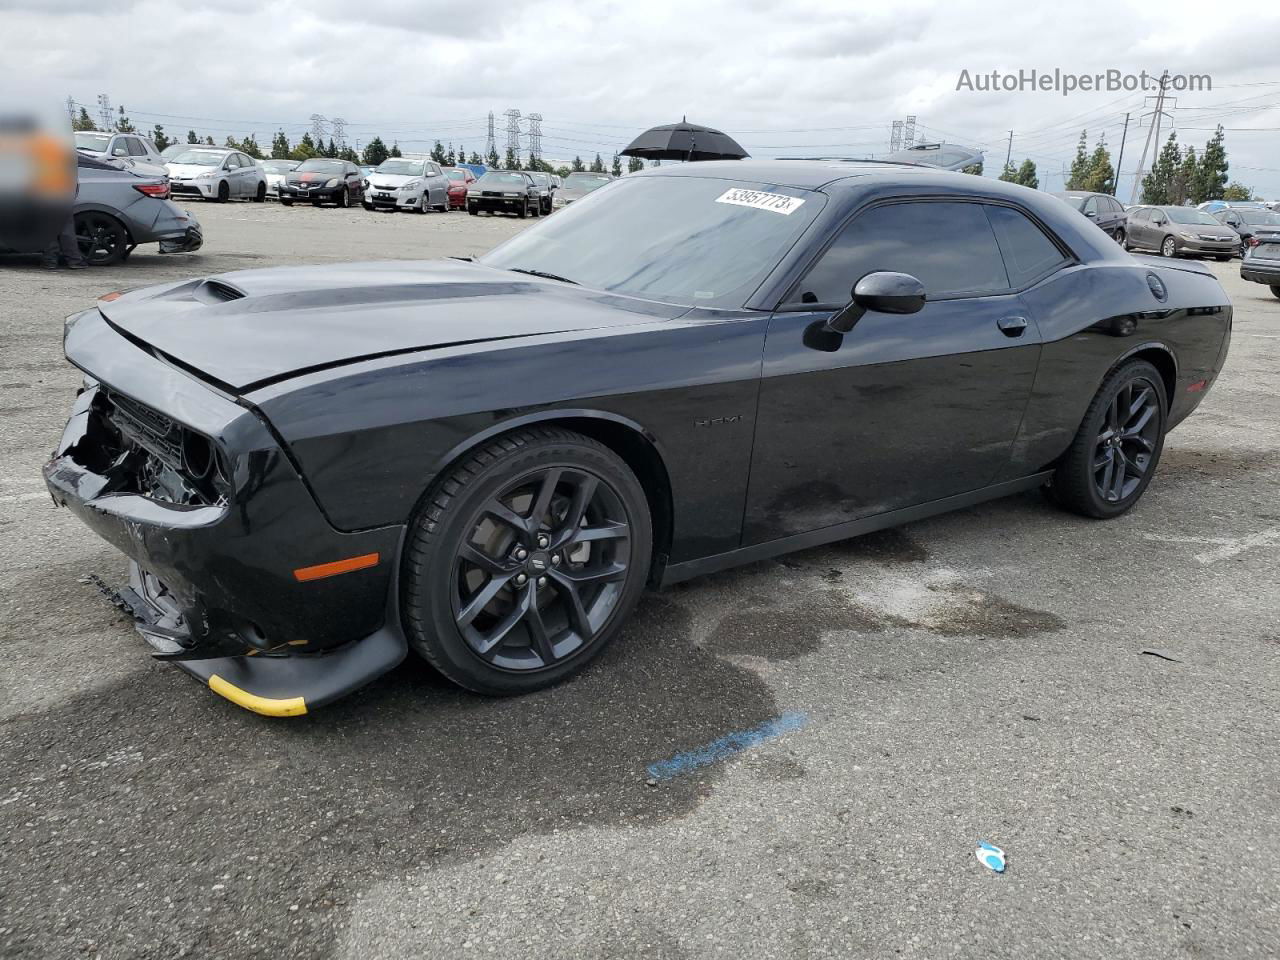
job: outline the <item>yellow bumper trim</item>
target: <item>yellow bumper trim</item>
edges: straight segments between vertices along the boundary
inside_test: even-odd
[[[282,698],[278,699],[262,697],[248,692],[227,681],[215,673],[208,679],[208,685],[213,691],[241,707],[265,716],[276,717],[296,716],[306,714],[307,709],[304,697]]]

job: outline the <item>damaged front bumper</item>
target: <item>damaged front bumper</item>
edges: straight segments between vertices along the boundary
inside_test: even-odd
[[[68,325],[66,355],[88,375],[61,440],[43,473],[51,495],[130,559],[130,582],[112,596],[134,619],[157,658],[174,661],[225,695],[232,684],[251,710],[254,697],[319,704],[339,697],[399,662],[406,650],[396,614],[395,569],[403,526],[345,533],[330,525],[267,426],[254,411],[163,362],[116,333],[95,310]],[[367,562],[341,575],[316,577],[307,572],[354,556]]]

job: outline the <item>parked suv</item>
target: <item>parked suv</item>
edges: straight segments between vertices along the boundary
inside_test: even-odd
[[[83,155],[116,161],[122,166],[145,176],[166,176],[165,161],[151,140],[136,133],[118,133],[95,131],[77,131],[74,135],[75,148]]]
[[[1208,255],[1224,261],[1236,254],[1240,246],[1240,240],[1236,233],[1216,220],[1211,214],[1188,207],[1174,206],[1141,206],[1128,210],[1125,249],[1152,250],[1165,257],[1184,255]]]
[[[1051,194],[1060,199],[1092,221],[1115,240],[1123,245],[1126,237],[1127,215],[1124,207],[1113,197],[1106,194],[1083,191],[1064,191]]]

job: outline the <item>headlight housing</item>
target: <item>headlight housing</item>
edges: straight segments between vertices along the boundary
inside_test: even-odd
[[[509,198],[518,198],[522,196],[522,194],[518,192],[508,192],[503,195]]]
[[[405,190],[415,190],[422,186],[422,179],[413,179],[402,184],[400,189]]]
[[[332,178],[325,183],[325,188],[335,188],[339,186],[341,182],[340,178]]]

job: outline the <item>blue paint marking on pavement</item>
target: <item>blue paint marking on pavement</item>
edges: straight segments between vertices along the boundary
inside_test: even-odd
[[[694,750],[679,753],[669,759],[649,765],[646,770],[653,779],[669,779],[717,762],[804,726],[809,719],[804,712],[788,711],[777,717],[751,729],[733,732]]]

